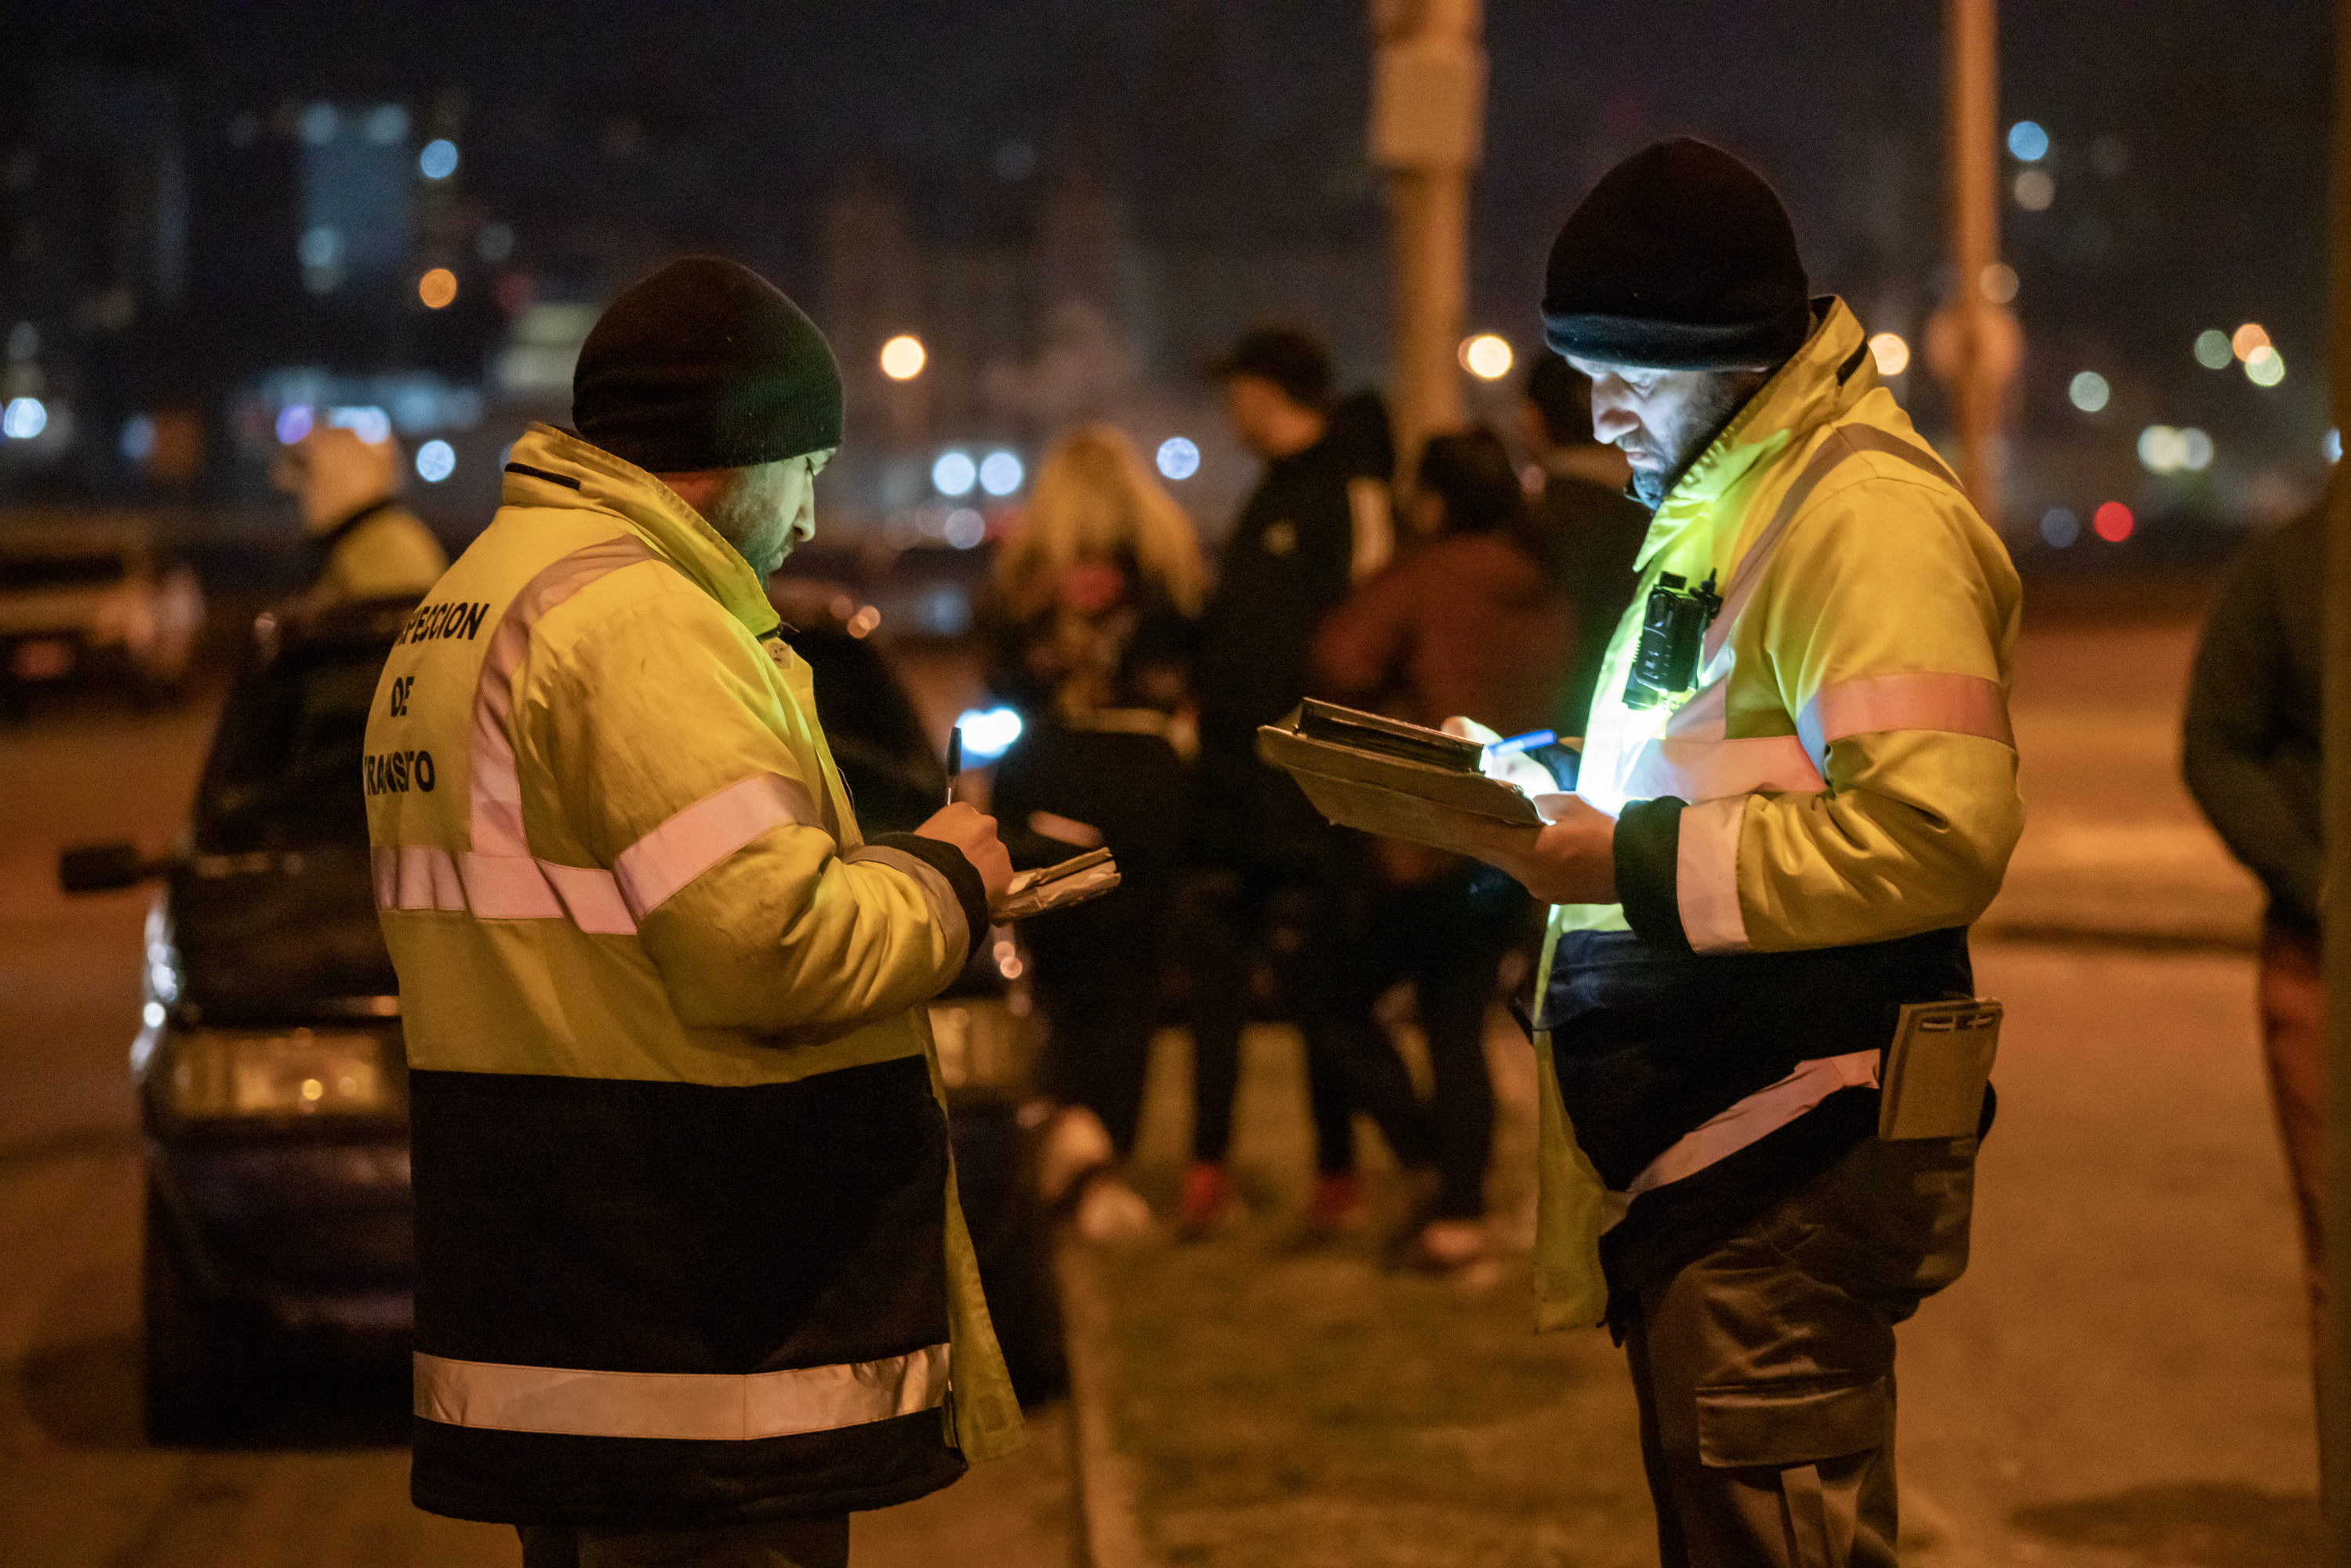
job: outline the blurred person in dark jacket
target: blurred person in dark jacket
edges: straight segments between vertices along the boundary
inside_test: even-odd
[[[1582,736],[1606,648],[1635,588],[1635,562],[1650,522],[1650,511],[1627,495],[1631,468],[1621,450],[1597,441],[1593,434],[1588,378],[1555,354],[1539,354],[1523,385],[1519,434],[1542,475],[1535,518],[1544,558],[1571,597],[1576,620],[1576,644],[1550,720],[1562,735]]]
[[[1195,1051],[1195,1157],[1186,1177],[1179,1226],[1186,1236],[1202,1233],[1230,1209],[1234,1194],[1226,1167],[1251,971],[1271,932],[1306,918],[1330,863],[1332,833],[1289,777],[1256,759],[1256,729],[1292,709],[1308,691],[1310,647],[1317,627],[1356,580],[1384,564],[1392,538],[1383,463],[1394,461],[1384,413],[1357,400],[1333,408],[1332,364],[1321,343],[1297,329],[1270,328],[1250,332],[1212,370],[1224,382],[1228,416],[1238,440],[1266,465],[1220,554],[1217,588],[1204,614],[1196,678],[1199,716],[1199,751],[1187,918]],[[1353,1178],[1347,1091],[1325,1064],[1309,1059],[1309,1084],[1318,1137],[1318,1178],[1312,1207],[1319,1223],[1334,1221],[1361,1208]],[[1308,1014],[1297,952],[1270,953],[1290,1012]]]
[[[1350,833],[1315,946],[1319,1011],[1307,1024],[1316,1051],[1343,1063],[1352,1092],[1416,1179],[1412,1221],[1398,1237],[1397,1261],[1437,1270],[1476,1265],[1491,1249],[1483,1214],[1495,1103],[1484,1049],[1484,1025],[1503,953],[1528,931],[1532,903],[1513,881],[1477,862],[1407,841]],[[1313,646],[1317,693],[1434,728],[1450,714],[1492,712],[1511,734],[1544,727],[1573,642],[1573,611],[1541,560],[1517,476],[1499,437],[1483,428],[1429,439],[1408,511],[1416,534],[1391,565],[1361,584],[1324,622]],[[1431,1096],[1424,1103],[1376,1011],[1384,992],[1409,979],[1431,1069]]]
[[[1023,715],[1023,737],[997,768],[992,805],[1019,861],[1040,865],[1107,843],[1123,873],[1119,889],[1085,910],[1040,917],[1025,926],[1037,998],[1048,1025],[1042,1087],[1065,1106],[1044,1144],[1046,1197],[1071,1208],[1080,1235],[1096,1242],[1126,1239],[1148,1228],[1149,1209],[1115,1172],[1134,1147],[1160,988],[1161,954],[1179,873],[1189,780],[1176,716],[1186,701],[1191,632],[1204,595],[1205,572],[1193,524],[1116,427],[1092,423],[1065,435],[1041,465],[1024,522],[998,559],[991,613],[991,687]]]
[[[2260,879],[2269,897],[2259,961],[2259,1008],[2273,1102],[2298,1205],[2314,1345],[2323,1344],[2325,1315],[2322,1214],[2324,1174],[2322,1071],[2325,994],[2320,955],[2320,925],[2325,904],[2321,744],[2325,505],[2252,542],[2230,570],[2209,617],[2194,664],[2184,726],[2183,769],[2189,789],[2233,854]]]

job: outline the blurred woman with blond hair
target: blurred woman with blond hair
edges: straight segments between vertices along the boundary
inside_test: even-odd
[[[1135,1138],[1189,791],[1183,736],[1192,627],[1205,588],[1200,548],[1192,523],[1119,429],[1093,423],[1068,433],[1043,461],[1022,526],[1003,548],[996,572],[990,625],[992,689],[1023,716],[1023,737],[998,765],[991,800],[1018,863],[1040,865],[1103,843],[1113,849],[1123,877],[1119,890],[1090,907],[1027,924],[1035,991],[1049,1030],[1041,1073],[1044,1089],[1066,1107],[1046,1145],[1044,1183],[1067,1204],[1081,1234],[1103,1241],[1132,1235],[1148,1226],[1149,1211],[1115,1173]]]

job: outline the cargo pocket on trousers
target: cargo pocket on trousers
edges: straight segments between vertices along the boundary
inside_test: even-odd
[[[1815,1384],[1750,1385],[1698,1389],[1696,1397],[1700,1462],[1714,1469],[1786,1468],[1865,1452],[1878,1447],[1889,1437],[1889,1399],[1885,1377],[1827,1387]]]

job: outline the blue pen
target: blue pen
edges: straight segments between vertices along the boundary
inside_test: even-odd
[[[1552,744],[1557,740],[1556,731],[1548,729],[1529,732],[1499,740],[1489,745],[1487,748],[1489,755],[1504,755],[1516,753]]]

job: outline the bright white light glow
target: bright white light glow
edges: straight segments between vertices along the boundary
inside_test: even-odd
[[[297,404],[287,406],[279,413],[275,424],[275,433],[282,444],[291,445],[300,441],[310,433],[314,422],[313,410],[308,405]]]
[[[1007,450],[990,453],[980,464],[978,471],[979,484],[989,495],[1000,497],[1010,496],[1019,488],[1025,476],[1024,467],[1018,456]]]
[[[141,1010],[142,1022],[150,1029],[161,1029],[166,1020],[165,1008],[159,1002],[151,1000],[144,1004]]]
[[[2198,362],[2207,369],[2217,370],[2226,369],[2235,358],[2229,334],[2215,329],[2208,329],[2199,334],[2194,342],[2193,354]]]
[[[423,444],[415,454],[414,465],[419,476],[428,483],[438,483],[446,479],[454,470],[455,463],[454,449],[445,440],[434,439]]]
[[[903,334],[891,339],[883,345],[880,354],[880,365],[886,375],[894,380],[906,381],[920,373],[926,361],[926,353],[923,344],[914,336]]]
[[[1513,361],[1512,349],[1506,340],[1493,334],[1479,334],[1464,340],[1457,351],[1460,363],[1475,376],[1487,381],[1498,380],[1508,374]]]
[[[1979,279],[1979,286],[1984,297],[1993,304],[2005,305],[2015,299],[2019,287],[2019,278],[2015,270],[2005,263],[1994,262],[1984,267]]]
[[[2330,465],[2339,462],[2342,455],[2342,439],[2339,428],[2330,428],[2322,438],[2322,454]]]
[[[2013,199],[2021,209],[2035,212],[2046,210],[2053,202],[2054,183],[2053,177],[2045,171],[2035,168],[2021,172],[2013,182],[2012,190]]]
[[[383,409],[371,405],[331,408],[327,420],[330,427],[349,429],[363,442],[371,445],[389,440],[392,431],[391,418]]]
[[[931,469],[932,485],[942,494],[952,497],[963,496],[970,491],[977,478],[977,469],[970,457],[963,452],[951,450],[941,455]]]
[[[2245,375],[2257,385],[2264,387],[2275,386],[2285,377],[2285,364],[2275,347],[2265,345],[2255,350],[2247,357],[2244,366]]]
[[[2075,542],[2080,533],[2080,521],[2074,512],[2062,507],[2051,508],[2041,519],[2040,530],[2044,541],[2054,548],[2064,549]]]
[[[949,513],[942,524],[942,536],[948,544],[958,549],[968,549],[976,547],[984,539],[986,532],[985,519],[980,512],[968,507],[960,507]]]
[[[0,434],[10,439],[29,440],[39,435],[48,423],[47,412],[40,400],[26,396],[9,401],[0,414]]]
[[[1195,443],[1186,437],[1176,436],[1164,441],[1157,449],[1155,456],[1156,467],[1165,477],[1176,481],[1186,479],[1197,471],[1200,462],[1199,451]]]
[[[425,145],[419,154],[419,169],[425,178],[435,181],[444,180],[454,174],[458,165],[459,152],[455,143],[447,139],[435,139]]]
[[[2050,145],[2050,139],[2044,130],[2035,121],[2025,120],[2014,123],[2009,131],[2007,142],[2010,152],[2020,161],[2029,162],[2037,162],[2047,154]]]
[[[2073,377],[2068,389],[2069,400],[2082,412],[2094,413],[2102,411],[2109,402],[2111,390],[2106,379],[2095,371],[2085,370]]]
[[[1009,707],[1000,706],[964,711],[956,721],[963,733],[963,758],[967,766],[993,762],[1001,757],[1020,737],[1024,726],[1019,714]]]
[[[1911,351],[1906,340],[1896,333],[1886,331],[1876,334],[1868,340],[1868,346],[1880,374],[1888,377],[1901,375],[1906,371],[1911,357]]]
[[[2160,424],[2147,426],[2142,433],[2137,447],[2141,463],[2152,473],[2167,475],[2181,472],[2199,472],[2209,467],[2214,457],[2214,444],[2208,434],[2195,427],[2175,428]]]

